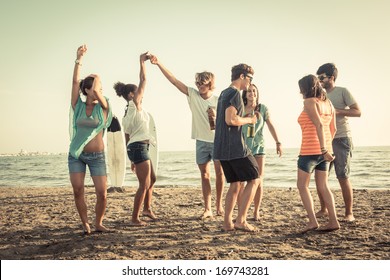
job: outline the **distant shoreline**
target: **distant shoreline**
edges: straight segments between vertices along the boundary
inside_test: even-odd
[[[67,150],[66,152],[55,152],[35,151],[30,152],[22,150],[23,151],[11,153],[5,153],[7,152],[0,153],[0,157],[9,156],[36,156],[55,155],[66,155],[68,154]],[[390,148],[390,146],[386,145],[381,145],[383,146],[355,146],[354,149],[355,150],[371,148]],[[175,150],[171,151],[163,150],[158,151],[161,153],[173,153],[177,152],[180,153],[184,152],[185,153],[190,153],[195,151],[193,150],[189,150],[177,151]],[[284,149],[289,151],[293,150],[297,150],[300,148],[298,147],[284,147]]]

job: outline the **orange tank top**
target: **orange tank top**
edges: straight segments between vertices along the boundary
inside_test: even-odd
[[[317,134],[316,128],[306,112],[302,110],[302,112],[298,118],[298,123],[300,124],[302,132],[302,140],[300,152],[300,155],[318,155],[322,154],[319,140]],[[333,108],[330,103],[329,100],[323,101],[316,99],[317,103],[321,109],[320,115],[323,126],[324,131],[325,143],[325,148],[330,152],[328,153],[333,153],[332,144],[332,138],[330,128],[330,124],[332,120]]]

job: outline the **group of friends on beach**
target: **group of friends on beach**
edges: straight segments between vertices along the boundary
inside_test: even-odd
[[[140,55],[139,85],[118,82],[113,86],[117,95],[125,99],[127,106],[122,122],[128,155],[139,183],[134,199],[131,226],[147,226],[146,222],[140,219],[143,215],[152,220],[158,220],[152,209],[152,200],[153,188],[156,178],[149,153],[150,136],[149,127],[149,115],[142,102],[145,93],[146,77],[146,60],[158,67],[166,78],[182,93],[186,96],[192,115],[192,139],[196,139],[196,162],[200,172],[204,209],[199,219],[207,219],[213,217],[210,172],[211,162],[214,163],[216,191],[216,215],[224,217],[222,231],[242,230],[252,232],[258,229],[247,222],[247,215],[251,204],[254,203],[253,220],[260,221],[260,208],[263,195],[263,184],[265,161],[265,150],[263,132],[265,123],[274,140],[277,154],[282,157],[283,150],[267,106],[260,102],[258,87],[252,83],[254,72],[252,67],[244,63],[233,66],[231,70],[231,84],[217,96],[212,92],[215,88],[214,73],[202,72],[195,75],[195,87],[187,86],[175,77],[161,62],[156,55],[147,52]],[[297,82],[303,98],[303,110],[297,119],[302,131],[302,142],[297,164],[297,185],[302,202],[310,221],[299,231],[304,232],[312,230],[332,231],[340,228],[333,195],[328,185],[328,176],[333,164],[341,188],[345,206],[345,220],[350,222],[355,220],[353,213],[353,191],[350,179],[350,161],[353,149],[351,132],[348,122],[348,117],[360,117],[361,111],[352,94],[346,88],[335,86],[338,71],[334,63],[326,63],[318,68],[316,75],[306,75]],[[86,166],[88,166],[96,190],[95,225],[95,232],[110,232],[108,228],[102,225],[107,203],[107,177],[103,137],[105,129],[109,127],[113,116],[109,100],[103,96],[100,77],[94,73],[81,80],[80,73],[83,57],[87,51],[87,45],[82,45],[77,50],[73,74],[71,97],[71,140],[68,159],[69,172],[76,206],[81,219],[84,234],[91,234],[91,229],[88,218],[84,189]],[[315,181],[321,208],[316,214],[309,187],[310,177],[315,172]],[[328,223],[320,227],[317,218],[328,215]],[[225,181],[230,184],[226,195],[224,207],[222,201]],[[233,212],[237,205],[237,216],[233,219]],[[85,96],[85,101],[81,99],[81,94]]]

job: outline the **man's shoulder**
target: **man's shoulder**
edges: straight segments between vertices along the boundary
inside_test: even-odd
[[[348,89],[346,87],[336,86],[335,86],[333,90],[332,89],[331,93],[343,93],[347,92],[349,93]]]
[[[229,87],[225,89],[221,92],[221,95],[231,95],[231,96],[235,94],[240,94],[240,92],[236,89],[232,87]]]

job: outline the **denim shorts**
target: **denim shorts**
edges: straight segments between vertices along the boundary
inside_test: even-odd
[[[200,141],[202,140],[196,140],[196,162],[198,165],[207,163],[208,162],[212,160],[213,160],[213,155],[214,143],[210,142]]]
[[[325,160],[323,155],[300,155],[298,159],[297,164],[298,168],[308,173],[312,173],[314,170],[327,171],[328,171],[330,166],[330,162]]]
[[[259,178],[259,170],[257,162],[253,155],[249,155],[248,157],[225,161],[221,160],[220,162],[227,182],[230,183],[239,182],[243,182],[253,180]]]
[[[69,173],[86,173],[86,166],[88,165],[90,172],[91,176],[106,176],[107,174],[106,170],[105,153],[103,152],[94,152],[90,153],[82,152],[78,159],[75,158],[69,154],[68,157],[68,163]]]
[[[332,167],[334,165],[336,176],[339,179],[345,179],[349,178],[350,172],[350,165],[352,154],[353,145],[352,143],[352,139],[348,137],[344,137],[340,138],[334,138],[332,143],[333,151],[335,156],[335,160],[332,164]]]
[[[134,143],[130,143],[127,147],[127,153],[130,160],[132,163],[137,164],[145,161],[150,160],[149,149],[149,145],[148,143],[136,142],[132,142]]]

